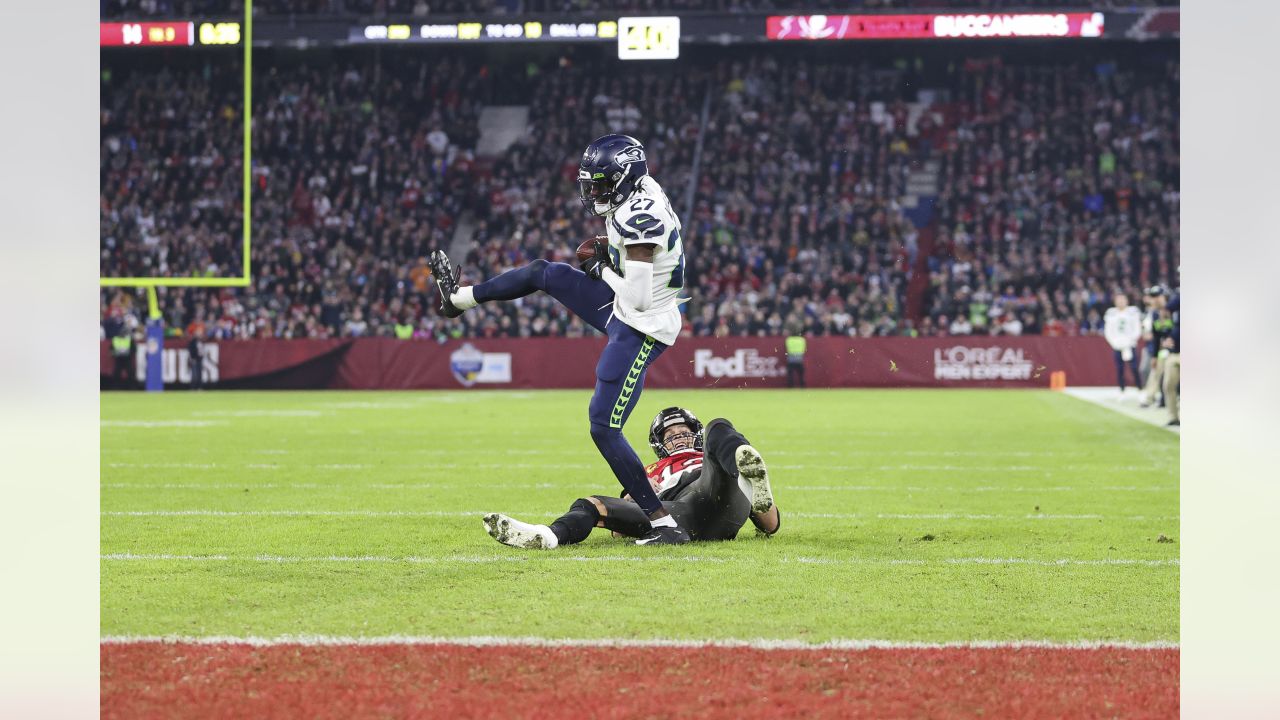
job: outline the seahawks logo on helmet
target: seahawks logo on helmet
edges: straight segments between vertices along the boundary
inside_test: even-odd
[[[628,165],[635,162],[646,162],[646,157],[644,149],[640,145],[635,145],[626,148],[617,154],[617,160],[620,165]]]
[[[619,134],[611,134],[602,137],[591,143],[584,152],[580,164],[578,179],[580,200],[591,215],[602,216],[612,212],[622,205],[635,190],[639,180],[648,174],[647,155],[641,143],[633,137]]]

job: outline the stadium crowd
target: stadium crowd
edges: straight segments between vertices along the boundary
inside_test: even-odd
[[[1065,63],[1046,66],[1005,65],[995,60],[969,63],[959,77],[962,110],[941,155],[943,164],[938,237],[928,263],[930,285],[922,332],[1071,335],[1102,332],[1102,314],[1117,290],[1136,302],[1145,286],[1176,281],[1179,247],[1179,102],[1177,62],[1140,72],[1110,63]]]
[[[392,335],[403,337],[581,335],[594,332],[546,296],[481,307],[452,322],[441,318],[424,258],[434,247],[449,248],[459,220],[474,229],[457,262],[473,282],[539,257],[568,261],[580,239],[600,233],[600,222],[582,213],[574,181],[581,146],[605,132],[628,132],[647,143],[652,169],[683,219],[688,268],[685,333],[700,335],[821,334],[893,335],[1099,333],[1112,293],[1173,281],[1178,258],[1178,65],[1061,59],[1006,63],[991,57],[926,69],[919,61],[875,64],[749,54],[640,72],[624,64],[560,60],[498,67],[470,56],[408,53],[378,62],[371,52],[347,51],[325,66],[263,62],[255,89],[252,284],[247,288],[168,290],[162,303],[170,327],[215,338]],[[215,82],[201,95],[197,87],[222,73],[199,63],[152,73],[115,71],[104,62],[102,275],[207,273],[239,276],[239,132],[213,133],[214,124],[240,127],[232,83]],[[530,132],[495,159],[476,158],[479,110],[497,97],[528,102]],[[903,200],[913,173],[936,180],[935,225],[918,228]],[[143,304],[133,292],[107,289],[102,294],[102,317],[135,325]],[[910,106],[921,87],[936,89],[934,102],[923,114]]]
[[[100,273],[104,276],[239,275],[241,263],[242,144],[240,138],[242,94],[240,72],[226,64],[211,63],[200,69],[141,71],[104,65],[101,78],[100,145]]]
[[[418,296],[428,291],[425,274],[415,274],[412,262],[444,242],[468,195],[458,186],[465,181],[478,129],[477,112],[487,97],[480,68],[463,60],[409,57],[382,66],[368,56],[354,57],[338,71],[301,65],[267,71],[258,82],[253,141],[254,283],[244,290],[208,289],[166,292],[167,324],[220,338],[360,335],[401,311],[391,287],[399,283],[400,298],[408,294],[406,280]],[[183,234],[167,233],[152,243],[152,254],[127,252],[147,241],[112,241],[130,235],[135,224],[127,219],[169,207],[177,214],[188,212],[182,203],[152,195],[156,208],[122,191],[133,212],[108,212],[108,183],[103,183],[103,276],[190,275],[190,269],[148,261],[186,243]],[[210,113],[210,107],[190,108],[169,99],[161,82],[176,74],[193,83],[215,71],[210,64],[162,71],[158,80],[143,73],[131,74],[119,86],[103,89],[103,98],[127,96],[149,116],[185,108],[191,118]],[[233,210],[236,248],[240,243],[241,178],[238,140],[228,163],[234,182],[203,187],[199,202]],[[155,132],[154,124],[108,125],[104,118],[103,145],[131,147]],[[137,314],[137,298],[126,292],[114,292],[106,299],[108,315]],[[198,267],[202,274],[236,278],[241,272],[237,254],[214,268]],[[155,161],[139,172],[177,184],[187,177]],[[240,138],[237,114],[224,136],[230,141]]]

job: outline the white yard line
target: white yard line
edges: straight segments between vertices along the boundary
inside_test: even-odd
[[[318,516],[353,517],[474,517],[479,518],[488,511],[384,511],[362,510],[267,510],[233,511],[196,509],[198,510],[153,510],[131,511],[102,511],[99,515],[117,517],[164,517],[168,516],[179,517],[201,516],[220,517],[261,516],[294,517]],[[539,516],[554,516],[550,513],[540,513]]]
[[[340,556],[285,556],[266,554],[247,556],[121,553],[101,554],[100,561],[173,561],[178,562],[201,561],[246,562],[284,564],[357,563],[392,564],[485,564],[559,561],[581,563],[707,563],[711,564],[758,563],[759,559],[736,556],[724,557],[645,555],[585,556],[546,552],[477,556]],[[985,558],[980,557],[920,559],[780,557],[775,559],[780,564],[874,566],[1004,565],[1058,567],[1077,566],[1121,566],[1180,567],[1180,559],[1142,559],[1120,558],[1086,559]]]
[[[101,560],[124,561],[230,561],[231,557],[224,555],[192,555],[115,553],[99,555]]]
[[[927,492],[950,493],[980,492],[985,493],[1031,493],[1054,492],[1177,492],[1179,488],[1170,486],[1106,486],[1094,487],[1048,486],[1043,487],[1027,486],[1004,487],[998,486],[976,486],[972,487],[950,486],[898,486],[874,485],[796,485],[777,483],[776,487],[786,491],[817,491],[828,492],[841,491],[864,492]]]
[[[1153,406],[1146,408],[1139,407],[1137,399],[1128,395],[1122,400],[1117,397],[1119,393],[1118,389],[1112,386],[1107,387],[1069,387],[1064,391],[1067,395],[1108,409],[1144,423],[1163,428],[1176,434],[1180,434],[1180,427],[1169,427],[1165,424],[1171,419],[1167,409]]]
[[[773,470],[794,470],[815,473],[828,472],[875,473],[892,472],[932,472],[959,473],[971,472],[991,474],[1016,473],[1031,473],[1047,477],[1069,474],[1074,475],[1097,472],[1101,468],[1109,471],[1173,473],[1173,468],[1133,465],[1061,465],[1048,467],[1019,465],[997,466],[927,465],[910,464],[869,466],[865,465],[786,464],[769,463],[768,467]]]
[[[293,483],[285,484],[265,483],[261,484],[243,483],[237,484],[215,483],[102,483],[101,487],[105,489],[179,489],[202,490],[232,490],[296,489],[338,488],[342,485],[321,485],[313,483]]]
[[[335,483],[157,483],[110,482],[101,483],[101,487],[112,489],[205,489],[213,490],[228,489],[308,489],[323,488],[355,491],[372,490],[386,490],[465,489],[474,490],[497,489],[521,489],[528,490],[561,489],[569,492],[578,486],[574,482],[556,483],[477,483],[455,484],[417,483],[373,483],[367,484]],[[1147,492],[1176,493],[1180,488],[1169,486],[1114,486],[1088,487],[1057,486],[1045,487],[1010,487],[988,486],[966,487],[946,486],[804,485],[777,485],[787,491],[818,492],[964,493],[969,492],[996,493],[1092,492]]]
[[[766,650],[934,650],[943,649],[992,650],[1015,649],[1086,650],[1109,649],[1156,650],[1180,650],[1179,642],[1162,640],[1144,642],[1101,640],[1056,641],[1050,640],[984,640],[928,642],[869,639],[842,639],[814,643],[791,639],[736,639],[702,640],[612,638],[587,639],[516,636],[477,636],[455,637],[399,635],[379,636],[307,635],[254,636],[108,635],[100,638],[101,644],[144,644],[241,645],[259,647],[284,646],[385,646],[434,645],[480,647],[548,647],[623,648],[736,648]]]
[[[423,470],[509,469],[592,470],[607,471],[601,463],[568,463],[550,460],[542,463],[515,462],[497,463],[463,462],[431,463],[333,463],[311,464],[262,462],[258,463],[189,463],[167,462],[105,462],[102,466],[115,469],[160,469],[173,468],[196,469],[245,469],[297,470],[316,469],[341,470],[404,469]],[[1098,465],[1062,465],[1051,467],[1020,465],[1006,465],[984,466],[899,464],[883,465],[834,465],[818,463],[797,464],[769,463],[771,470],[866,473],[873,472],[928,472],[1039,473],[1046,476],[1097,471]],[[1132,472],[1172,472],[1172,468],[1166,468],[1140,465],[1107,465],[1106,470]],[[279,450],[264,454],[282,454]]]
[[[1169,521],[1178,521],[1180,516],[1153,516],[1137,515],[1121,516],[1117,515],[1107,516],[1095,514],[1051,514],[1037,513],[1021,515],[1013,515],[950,513],[915,514],[905,513],[891,513],[861,514],[784,512],[787,518],[824,519],[891,519],[914,520],[1103,520],[1146,521],[1150,520]]]
[[[103,511],[99,515],[110,517],[186,517],[198,516],[221,517],[253,517],[257,516],[302,517],[312,516],[335,517],[480,517],[490,511],[475,510],[469,511],[296,510],[290,509],[266,510],[238,510],[182,509],[178,510],[149,510]],[[1148,516],[1142,515],[1120,516],[1108,516],[1092,514],[1044,514],[1006,515],[950,513],[916,514],[879,513],[875,514],[786,512],[788,518],[815,519],[834,519],[951,520],[1013,520],[1122,521],[1179,521],[1181,516]],[[515,517],[558,517],[558,512],[507,512]]]
[[[226,425],[226,421],[176,420],[136,421],[132,420],[100,420],[100,426],[106,428],[201,428],[219,425]]]
[[[190,413],[196,417],[227,417],[242,418],[265,417],[319,417],[329,414],[318,410],[300,409],[287,410],[256,410],[216,411],[202,411]]]
[[[570,469],[600,469],[602,465],[547,462],[539,464],[523,463],[440,463],[418,464],[380,464],[342,463],[308,464],[250,463],[151,463],[109,462],[102,466],[114,469],[164,469],[239,470],[243,469],[264,470],[371,470],[376,469],[387,470],[400,469],[423,470],[454,470],[487,469],[510,470],[533,469],[561,470]]]

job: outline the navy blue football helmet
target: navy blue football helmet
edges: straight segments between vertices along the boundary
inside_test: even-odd
[[[594,141],[585,150],[581,160],[578,179],[580,200],[589,213],[596,216],[602,216],[617,209],[633,192],[639,179],[648,174],[647,157],[641,142],[630,136],[610,133]]]

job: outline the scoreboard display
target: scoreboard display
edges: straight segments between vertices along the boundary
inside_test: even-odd
[[[618,57],[622,60],[673,60],[679,58],[680,32],[680,18],[675,16],[624,17],[618,19]]]
[[[195,43],[194,22],[138,22],[136,23],[100,23],[100,46],[188,46]]]
[[[552,22],[539,20],[495,22],[485,22],[478,20],[417,25],[401,24],[360,26],[351,28],[347,37],[349,43],[380,43],[387,42],[448,44],[536,42],[546,44],[584,41],[588,42],[612,40],[618,36],[619,23],[613,19],[587,22]]]
[[[238,45],[241,41],[241,24],[237,22],[202,22],[198,24],[192,21],[169,21],[165,22],[100,22],[100,47],[190,46],[225,46]]]

